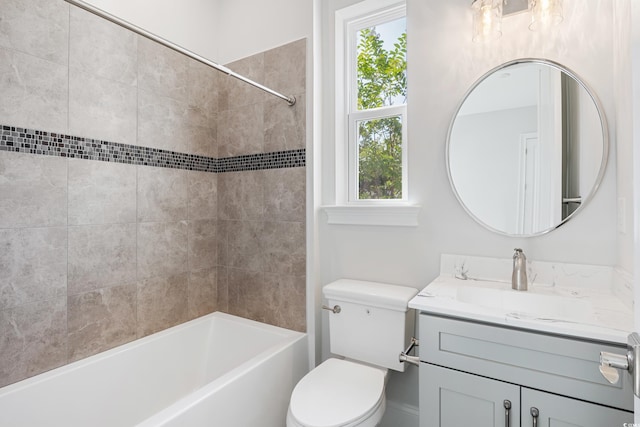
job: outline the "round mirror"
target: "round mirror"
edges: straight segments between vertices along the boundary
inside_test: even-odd
[[[491,230],[511,236],[534,236],[553,230],[584,208],[595,192],[603,176],[608,154],[608,141],[605,119],[596,97],[576,75],[562,66],[549,61],[528,59],[509,62],[485,74],[469,91],[459,106],[450,126],[447,144],[447,168],[453,189],[460,202],[474,219]]]

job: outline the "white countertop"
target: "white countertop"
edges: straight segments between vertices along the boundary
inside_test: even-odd
[[[538,284],[530,285],[528,291],[512,291],[510,283],[496,281],[471,279],[465,280],[457,278],[453,275],[443,274],[436,279],[415,296],[409,303],[409,307],[427,313],[451,316],[465,319],[569,336],[623,344],[627,344],[627,335],[633,331],[633,311],[608,289],[599,289]]]

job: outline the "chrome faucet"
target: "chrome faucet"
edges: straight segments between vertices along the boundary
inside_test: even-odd
[[[526,291],[528,283],[527,277],[526,266],[526,257],[524,253],[521,248],[516,248],[513,257],[512,289],[520,291]]]

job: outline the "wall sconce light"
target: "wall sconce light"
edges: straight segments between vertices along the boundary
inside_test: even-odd
[[[531,22],[529,26],[530,30],[535,31],[539,29],[546,29],[552,26],[558,25],[563,19],[562,4],[562,0],[529,0],[529,9],[531,13]]]
[[[482,42],[496,39],[502,36],[501,25],[502,17],[528,10],[531,15],[530,30],[534,31],[547,29],[560,23],[563,19],[562,4],[562,0],[474,0],[472,4],[473,18],[473,42]]]
[[[481,42],[497,39],[502,35],[501,27],[503,0],[474,0],[472,4],[473,16],[473,42]]]

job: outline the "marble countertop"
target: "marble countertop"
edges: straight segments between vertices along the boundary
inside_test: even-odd
[[[550,333],[622,344],[627,344],[627,335],[633,331],[633,312],[630,306],[626,304],[607,287],[582,287],[553,284],[530,284],[528,291],[512,291],[510,282],[493,280],[464,279],[455,274],[442,274],[410,300],[409,307],[427,313],[437,314]]]

